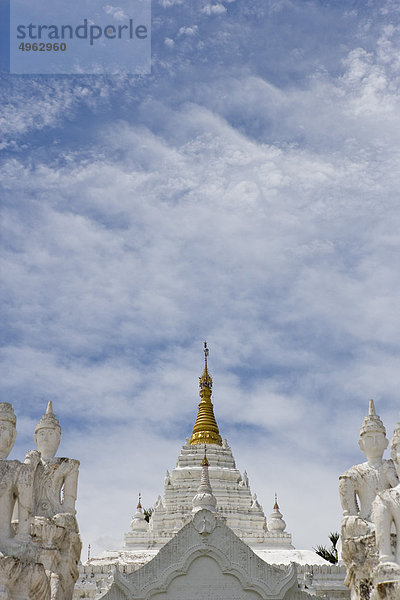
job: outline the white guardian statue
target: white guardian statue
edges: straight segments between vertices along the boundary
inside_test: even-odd
[[[374,402],[370,399],[368,415],[364,418],[360,432],[359,446],[366,456],[367,461],[352,467],[339,477],[339,490],[343,513],[341,533],[342,537],[342,556],[347,568],[346,584],[350,587],[352,600],[369,600],[372,587],[371,573],[377,563],[377,553],[375,541],[375,527],[372,517],[372,505],[377,494],[398,485],[398,477],[392,460],[383,460],[383,454],[388,445],[385,428],[381,420],[375,411]]]
[[[376,534],[376,540],[379,556],[379,563],[374,572],[374,583],[377,598],[385,598],[389,600],[397,600],[400,596],[400,483],[396,486],[379,493],[373,503],[373,518]],[[397,473],[400,479],[400,423],[398,421],[391,442],[391,454]]]
[[[38,449],[27,452],[24,462],[8,459],[16,438],[16,417],[11,404],[4,402],[0,404],[0,600],[71,600],[78,571],[81,546],[75,514],[79,462],[72,459],[55,457],[60,442],[61,430],[50,401],[45,414],[36,427],[34,438]]]
[[[32,531],[41,549],[40,560],[50,574],[51,592],[51,600],[66,600],[72,598],[74,585],[79,575],[78,566],[81,549],[81,544],[77,522],[75,516],[75,504],[77,496],[77,488],[79,461],[62,457],[55,457],[61,438],[61,429],[58,420],[53,412],[52,402],[49,401],[46,411],[35,428],[34,440],[41,457],[41,462],[38,468],[37,485],[35,492],[35,517],[32,524]],[[49,553],[48,549],[50,541],[53,548]]]

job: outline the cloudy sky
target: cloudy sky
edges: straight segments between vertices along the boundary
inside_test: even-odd
[[[1,358],[2,400],[12,402],[18,417],[18,437],[11,457],[21,459],[31,446],[34,427],[51,399],[64,431],[59,454],[81,459],[78,514],[86,557],[88,542],[95,552],[121,545],[140,492],[147,507],[162,493],[165,469],[171,470],[196,417],[204,338],[210,346],[209,367],[214,379],[214,407],[222,436],[228,439],[240,470],[247,469],[251,486],[268,515],[276,490],[287,525],[297,548],[313,548],[341,525],[336,481],[341,472],[364,458],[357,446],[359,428],[371,397],[391,436],[399,411],[399,318],[400,8],[397,0],[192,0],[153,0],[152,73],[147,76],[7,76],[7,51],[2,46],[2,223],[1,278],[3,324]]]

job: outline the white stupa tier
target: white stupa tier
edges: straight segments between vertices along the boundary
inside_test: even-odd
[[[264,544],[291,548],[291,535],[280,529],[273,528],[269,532],[263,509],[257,500],[256,494],[252,496],[246,472],[242,475],[237,468],[230,448],[225,439],[221,446],[214,444],[199,444],[191,445],[188,438],[177,459],[177,465],[170,475],[167,470],[165,481],[163,498],[159,497],[155,505],[147,531],[133,527],[125,536],[125,549],[149,548],[163,545],[183,527],[192,511],[192,501],[197,491],[201,477],[201,465],[206,447],[209,464],[209,476],[212,489],[217,501],[217,512],[226,518],[226,524],[247,544]]]

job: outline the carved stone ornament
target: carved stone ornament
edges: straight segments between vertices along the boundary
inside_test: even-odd
[[[193,525],[196,530],[199,534],[209,534],[215,529],[216,523],[216,519],[215,515],[208,510],[201,510],[194,514],[193,521]]]
[[[130,574],[115,572],[113,584],[101,600],[187,600],[190,596],[200,600],[285,600],[311,600],[311,596],[298,588],[296,570],[293,564],[285,568],[279,568],[266,563],[255,554],[248,545],[242,542],[220,518],[210,511],[203,509],[194,514],[191,521],[180,530],[158,553],[152,560]]]
[[[75,515],[78,470],[79,462],[71,459],[54,457],[60,441],[61,429],[50,402],[46,412],[36,427],[35,434],[38,450],[32,450],[28,452],[23,463],[17,460],[6,460],[14,444],[16,432],[16,419],[11,404],[0,402],[0,600],[71,600],[75,582],[78,576],[78,568],[81,546]]]

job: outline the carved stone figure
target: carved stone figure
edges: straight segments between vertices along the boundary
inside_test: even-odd
[[[43,468],[41,475],[41,483],[36,502],[35,515],[51,517],[59,513],[67,513],[75,515],[75,504],[77,496],[77,488],[79,464],[78,460],[66,458],[54,458],[61,440],[61,428],[57,419],[53,412],[52,402],[49,401],[46,412],[36,427],[35,431],[34,440],[41,455],[41,460]]]
[[[78,577],[78,571],[77,567],[80,555],[81,545],[75,514],[79,461],[72,459],[55,457],[61,438],[61,428],[57,419],[53,412],[52,404],[50,400],[46,411],[36,427],[34,439],[41,456],[41,462],[38,468],[35,486],[36,493],[35,510],[35,517],[32,524],[32,536],[40,548],[40,560],[50,573],[51,593],[51,600],[67,600],[72,598],[74,584]]]
[[[22,556],[26,558],[34,556],[35,552],[30,536],[30,522],[33,512],[34,501],[33,496],[33,487],[36,468],[40,459],[39,453],[35,451],[28,452],[23,464],[16,460],[6,460],[12,450],[16,437],[16,417],[11,404],[7,403],[0,403],[0,550],[8,555]],[[18,517],[18,521],[12,524],[12,518],[14,511]]]
[[[15,532],[12,529],[11,524],[14,507],[17,496],[17,478],[21,462],[15,460],[11,461],[6,460],[12,450],[16,437],[16,417],[10,403],[0,403],[0,550],[4,552],[9,542],[14,536]]]
[[[375,539],[374,526],[372,519],[372,505],[377,493],[397,485],[398,479],[392,460],[383,460],[383,454],[388,444],[385,427],[377,414],[372,399],[369,404],[369,413],[364,419],[361,429],[359,444],[360,448],[366,455],[367,461],[352,467],[339,478],[339,491],[343,511],[342,530],[342,556],[347,568],[347,574],[345,582],[351,590],[352,600],[369,600],[373,589],[372,572],[378,561]]]
[[[0,459],[7,459],[14,445],[16,437],[16,417],[12,405],[6,402],[2,402],[0,405]]]
[[[370,400],[368,414],[364,419],[360,432],[359,447],[366,454],[367,461],[352,467],[339,477],[339,489],[341,502],[343,510],[342,533],[343,538],[367,535],[373,531],[372,516],[372,503],[377,493],[394,486],[399,482],[392,460],[382,460],[384,452],[388,445],[385,428],[380,418],[376,415],[373,400]]]
[[[0,579],[0,599],[5,600],[12,598],[18,598],[22,600],[50,600],[50,587],[43,565],[37,562],[38,552],[30,537],[30,527],[34,503],[34,479],[37,466],[40,460],[40,454],[35,451],[28,452],[23,464],[17,460],[7,460],[16,439],[16,417],[11,404],[7,403],[0,403]],[[12,522],[13,511],[19,519]]]
[[[377,597],[387,598],[387,600],[400,598],[400,483],[396,487],[384,491],[378,494],[373,504],[373,518],[376,530],[376,543],[378,548],[379,558],[379,563],[374,572],[374,583],[377,590]],[[391,441],[391,454],[397,473],[400,479],[400,421],[396,426],[393,437]],[[393,523],[396,531],[396,535],[391,533]]]

